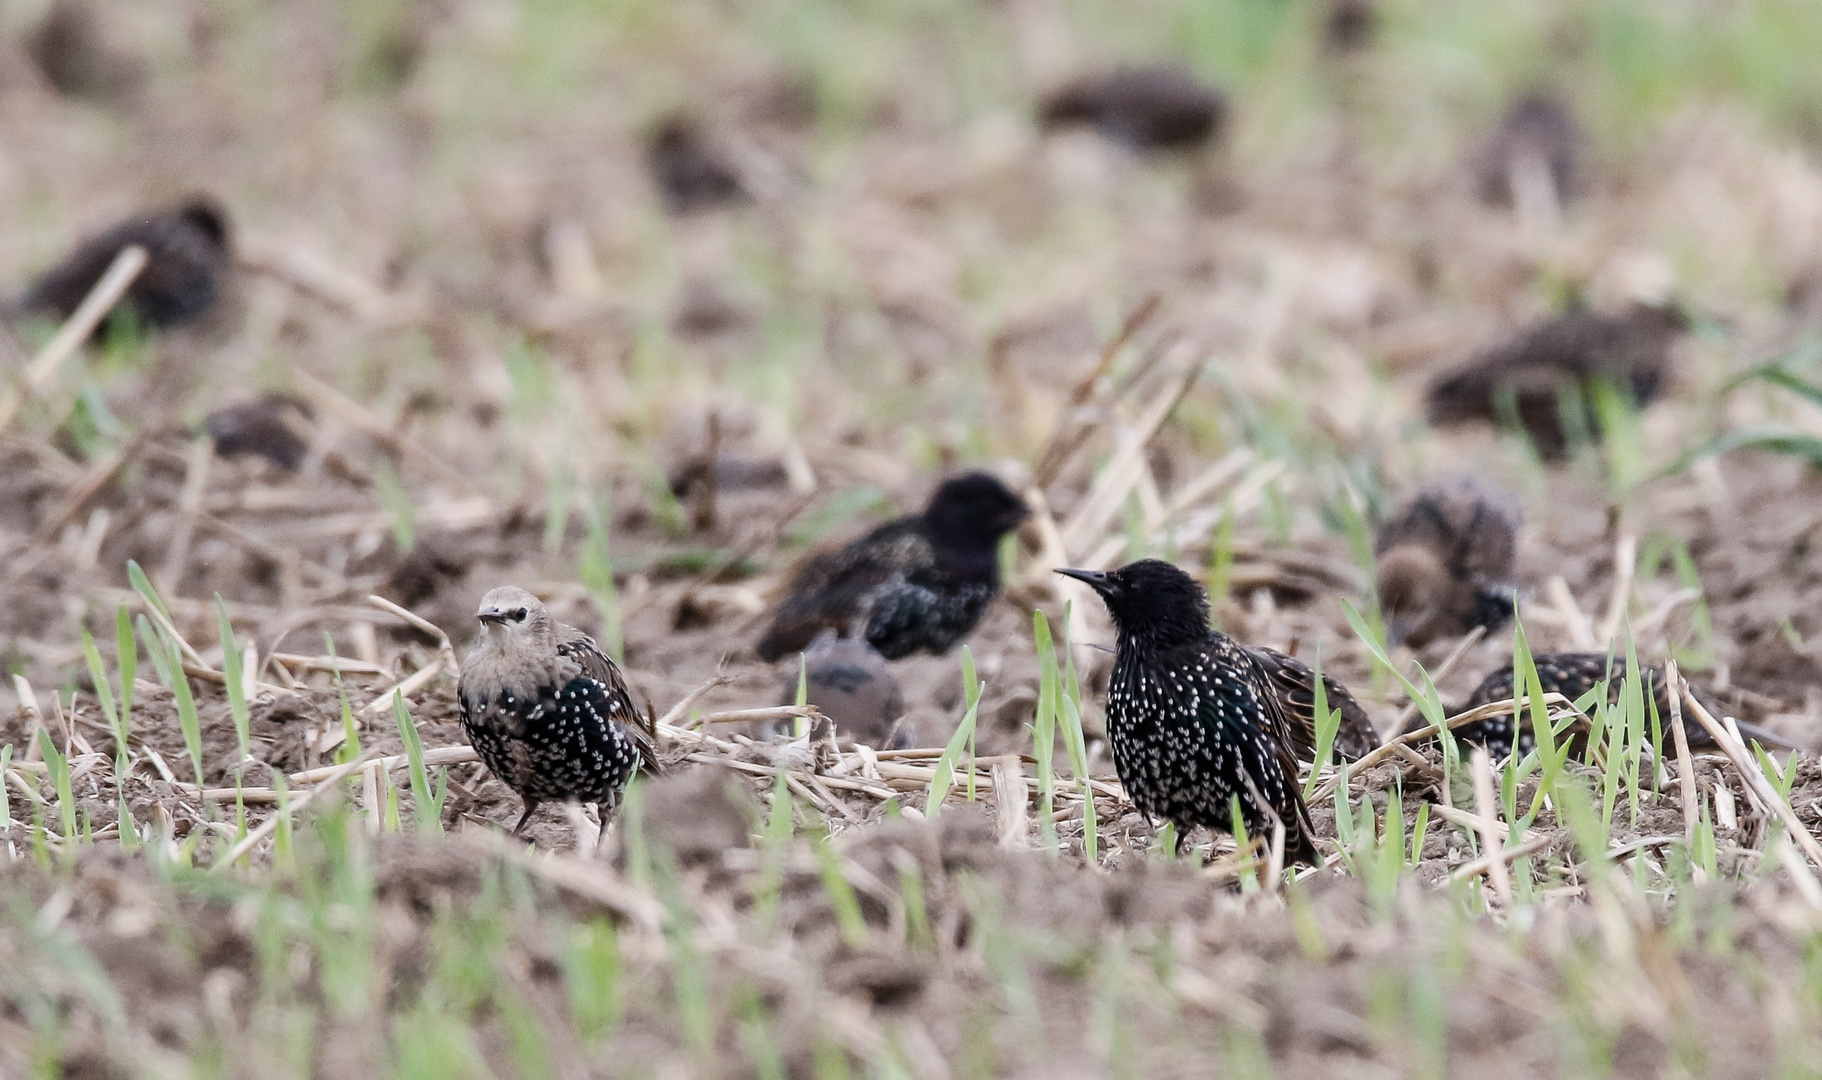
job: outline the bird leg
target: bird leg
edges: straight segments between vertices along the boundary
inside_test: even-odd
[[[526,798],[524,812],[518,822],[511,831],[511,835],[519,836],[527,823],[536,811],[540,804],[537,800]]]

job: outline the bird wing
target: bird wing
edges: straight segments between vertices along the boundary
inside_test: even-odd
[[[651,774],[659,774],[662,768],[657,752],[654,718],[635,707],[630,691],[617,664],[598,647],[592,638],[573,627],[560,625],[558,629],[559,641],[556,652],[578,665],[581,674],[598,682],[605,687],[610,713],[615,712],[628,719],[624,726],[639,752],[642,769]]]
[[[818,551],[807,557],[794,571],[789,591],[757,647],[760,658],[769,661],[806,648],[823,629],[834,629],[839,635],[850,636],[867,618],[877,591],[935,563],[935,552],[929,541],[915,531],[912,520],[889,523],[838,549]]]
[[[1290,742],[1298,759],[1312,758],[1315,751],[1315,672],[1311,667],[1294,657],[1262,645],[1246,649],[1275,693],[1289,729]],[[1335,753],[1348,758],[1359,758],[1379,744],[1378,733],[1364,709],[1347,688],[1325,673],[1323,683],[1328,706],[1341,714],[1333,749]]]
[[[1284,855],[1287,861],[1302,860],[1318,866],[1323,864],[1313,845],[1314,827],[1298,786],[1298,766],[1293,751],[1295,743],[1292,726],[1267,670],[1248,650],[1226,639],[1219,639],[1215,648],[1232,651],[1226,659],[1235,671],[1251,674],[1251,690],[1259,702],[1263,733],[1268,736],[1270,754],[1259,757],[1244,752],[1252,743],[1243,737],[1234,741],[1240,747],[1255,801],[1263,799],[1269,804],[1259,808],[1282,821],[1286,831]],[[1203,722],[1223,722],[1208,713],[1212,701],[1202,707]]]

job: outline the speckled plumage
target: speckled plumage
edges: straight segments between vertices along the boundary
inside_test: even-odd
[[[1516,498],[1469,476],[1427,483],[1406,499],[1375,533],[1376,591],[1394,640],[1420,647],[1435,639],[1457,637],[1480,625],[1494,631],[1510,620],[1513,612],[1513,580],[1522,510]]]
[[[130,309],[143,326],[161,329],[178,326],[202,316],[215,305],[230,267],[229,236],[226,213],[210,200],[199,198],[177,209],[130,218],[80,243],[68,257],[42,274],[17,302],[21,310],[68,318],[124,248],[137,244],[145,249],[149,260],[128,290],[121,305]]]
[[[1273,690],[1286,717],[1293,750],[1299,760],[1313,760],[1316,746],[1315,719],[1315,670],[1295,657],[1261,645],[1246,650],[1267,678],[1267,685]],[[1340,721],[1331,752],[1338,757],[1357,759],[1378,746],[1380,741],[1377,731],[1364,709],[1345,686],[1325,672],[1322,676],[1328,708],[1340,712]]]
[[[1608,701],[1619,702],[1627,665],[1624,657],[1609,658],[1605,653],[1544,653],[1533,656],[1543,693],[1557,693],[1574,702],[1592,690],[1613,671],[1608,684]],[[1495,759],[1511,754],[1513,743],[1513,718],[1509,713],[1455,728],[1456,737],[1485,745]],[[1451,717],[1486,704],[1512,699],[1513,670],[1507,665],[1489,674],[1461,704],[1448,711]],[[1662,668],[1656,665],[1644,667],[1645,684],[1662,723],[1668,724],[1670,714]],[[1683,726],[1690,746],[1699,750],[1716,746],[1707,729],[1684,708]],[[1793,749],[1789,742],[1756,725],[1740,722],[1741,733],[1746,739],[1758,741],[1769,749]],[[1518,732],[1519,753],[1528,753],[1535,743],[1528,711]],[[1698,690],[1697,699],[1718,719],[1730,711]],[[1428,722],[1416,717],[1405,730],[1419,730]],[[1671,737],[1666,729],[1665,744],[1668,748]]]
[[[596,802],[605,819],[617,806],[621,794],[637,768],[656,768],[657,757],[617,666],[580,630],[553,621],[540,601],[524,590],[509,586],[489,591],[477,613],[484,625],[483,639],[465,661],[458,691],[464,731],[491,772],[526,801],[526,811],[515,830],[521,829],[542,801]]]
[[[1181,840],[1195,825],[1232,832],[1231,801],[1237,796],[1249,835],[1270,838],[1275,818],[1285,826],[1286,859],[1321,865],[1312,841],[1313,829],[1299,791],[1291,728],[1267,674],[1248,650],[1208,626],[1207,596],[1193,578],[1168,563],[1148,558],[1110,572],[1060,570],[1090,585],[1105,601],[1119,631],[1105,722],[1116,768],[1128,795],[1147,818],[1174,822]]]
[[[832,629],[841,637],[862,637],[889,661],[921,651],[941,655],[971,631],[999,589],[997,550],[999,539],[1028,516],[1025,504],[999,481],[986,473],[969,473],[944,482],[921,514],[888,522],[843,547],[814,554],[800,565],[769,629],[755,648],[766,662],[806,648],[824,629]]]

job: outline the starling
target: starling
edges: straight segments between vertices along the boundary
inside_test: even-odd
[[[1174,65],[1124,69],[1073,80],[1050,94],[1042,104],[1040,118],[1045,129],[1077,125],[1091,126],[1107,138],[1141,151],[1194,148],[1216,137],[1225,117],[1226,103],[1221,94],[1199,82],[1190,72]]]
[[[308,450],[312,411],[307,403],[290,394],[269,393],[255,400],[217,410],[206,416],[205,424],[217,454],[225,458],[247,455],[257,455],[288,471],[296,471]]]
[[[1473,165],[1481,201],[1494,205],[1515,206],[1519,203],[1519,190],[1528,171],[1541,175],[1550,182],[1550,199],[1559,207],[1567,201],[1577,180],[1577,162],[1581,147],[1581,131],[1569,109],[1561,102],[1540,94],[1528,94],[1512,104],[1495,133],[1479,152]]]
[[[116,50],[105,31],[101,16],[84,0],[56,0],[25,42],[28,54],[50,85],[65,97],[103,103],[116,102],[131,95],[145,80],[146,72],[143,63]]]
[[[1578,311],[1541,322],[1508,341],[1484,351],[1432,383],[1426,392],[1430,422],[1441,425],[1478,421],[1516,420],[1527,432],[1540,454],[1549,459],[1565,458],[1573,436],[1590,440],[1600,435],[1600,420],[1593,399],[1596,384],[1609,384],[1641,407],[1655,399],[1664,385],[1671,345],[1690,326],[1689,317],[1674,305],[1636,304],[1619,314]]]
[[[210,199],[199,197],[174,210],[134,217],[82,242],[65,260],[42,274],[18,301],[19,309],[68,319],[123,249],[135,244],[145,248],[149,259],[127,292],[121,306],[131,311],[141,326],[164,329],[192,322],[215,306],[230,266],[229,231],[225,212]]]
[[[796,571],[789,592],[757,647],[758,656],[768,662],[804,648],[825,628],[863,639],[888,660],[898,660],[921,650],[940,656],[971,631],[999,589],[997,548],[1001,537],[1019,525],[1030,513],[1024,503],[995,477],[975,471],[944,481],[921,514],[889,521],[843,547],[813,554]]]
[[[748,197],[736,169],[696,124],[681,116],[673,116],[660,123],[649,139],[646,152],[647,166],[667,206],[672,212],[681,214],[744,202]]]
[[[1246,648],[1256,666],[1268,676],[1266,684],[1275,694],[1288,722],[1292,748],[1299,760],[1313,760],[1316,748],[1314,670],[1295,657],[1264,646]],[[1323,682],[1327,706],[1341,714],[1332,749],[1334,756],[1356,759],[1376,748],[1380,741],[1377,731],[1363,708],[1348,689],[1325,672]]]
[[[838,637],[833,629],[824,629],[804,652],[804,678],[808,701],[834,722],[836,732],[846,739],[881,749],[903,748],[898,744],[902,736],[897,724],[907,711],[902,689],[885,658],[864,641]],[[781,704],[795,703],[800,673],[791,671],[784,680]]]
[[[543,801],[575,800],[595,803],[605,823],[637,768],[657,769],[655,748],[616,665],[581,630],[553,621],[542,602],[523,589],[506,585],[486,593],[477,612],[484,637],[464,662],[458,693],[464,731],[489,770],[523,798],[526,810],[513,831],[518,833]]]
[[[1435,639],[1459,637],[1478,625],[1495,631],[1513,616],[1512,581],[1521,511],[1517,499],[1468,477],[1427,484],[1412,495],[1378,531],[1375,540],[1377,594],[1393,640],[1419,648]]]
[[[1148,558],[1110,572],[1070,569],[1057,571],[1089,584],[1105,601],[1119,633],[1105,719],[1116,768],[1128,795],[1149,820],[1169,820],[1177,826],[1179,850],[1188,831],[1199,825],[1232,832],[1231,801],[1237,798],[1250,836],[1270,836],[1274,823],[1283,823],[1286,859],[1322,865],[1312,842],[1313,828],[1298,789],[1292,730],[1269,676],[1249,651],[1210,627],[1207,594],[1188,574],[1165,562]]]
[[[1557,693],[1574,702],[1593,689],[1604,679],[1608,679],[1608,702],[1618,703],[1628,667],[1624,657],[1609,658],[1605,653],[1540,653],[1533,658],[1543,693]],[[1454,730],[1457,737],[1486,745],[1493,758],[1503,757],[1513,750],[1513,718],[1509,714],[1470,723]],[[1449,710],[1448,715],[1454,716],[1480,706],[1513,698],[1513,669],[1508,665],[1489,674],[1463,703]],[[1653,665],[1644,669],[1645,687],[1649,691],[1661,723],[1668,724],[1670,713],[1662,667]],[[1694,749],[1714,748],[1716,742],[1705,727],[1685,707],[1681,712],[1689,745]],[[1739,726],[1743,738],[1759,742],[1768,749],[1794,750],[1793,744],[1758,726],[1741,722]],[[1518,737],[1518,753],[1527,753],[1535,744],[1527,713]],[[1699,691],[1695,694],[1710,714],[1718,718],[1730,711]],[[1422,729],[1429,722],[1418,716],[1407,725],[1406,732]]]

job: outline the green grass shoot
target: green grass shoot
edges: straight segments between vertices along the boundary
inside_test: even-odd
[[[167,642],[167,661],[174,676],[172,688],[182,733],[193,768],[196,783],[199,787],[204,786],[204,770],[202,758],[202,743],[199,718],[188,675],[183,672],[183,664],[181,652],[175,642]]]
[[[1039,798],[1039,822],[1040,836],[1046,849],[1055,854],[1059,849],[1053,817],[1055,798],[1055,772],[1054,768],[1060,675],[1053,640],[1048,621],[1041,611],[1033,610],[1033,631],[1040,671],[1038,703],[1033,725],[1033,735]]]
[[[323,637],[326,654],[330,657],[332,678],[337,692],[343,727],[344,738],[337,754],[337,764],[343,764],[358,759],[361,753],[359,729],[343,679],[338,656],[332,636],[326,630]]]
[[[406,753],[417,827],[420,832],[430,835],[441,835],[443,831],[441,819],[443,808],[430,786],[421,739],[400,694],[393,694],[392,711]]]
[[[225,603],[218,592],[215,597],[221,646],[223,651],[223,671],[226,694],[239,745],[240,761],[245,761],[250,753],[250,716],[242,652],[234,634]]]
[[[1314,795],[1323,764],[1329,763],[1340,723],[1340,711],[1330,707],[1322,674],[1320,650],[1318,648],[1313,663],[1314,722],[1316,740],[1313,764],[1302,795],[1307,800]]]
[[[57,796],[62,826],[61,834],[65,853],[72,853],[80,841],[77,818],[77,805],[73,792],[68,757],[57,748],[48,728],[40,727],[39,732],[41,756],[46,766]]]
[[[926,817],[933,818],[940,813],[942,804],[954,784],[957,764],[963,749],[971,745],[977,721],[981,687],[976,677],[970,649],[963,645],[963,667],[966,710],[962,719],[951,736],[935,767],[924,811]],[[974,764],[971,759],[969,771],[970,780],[969,800],[973,801],[973,786]]]

